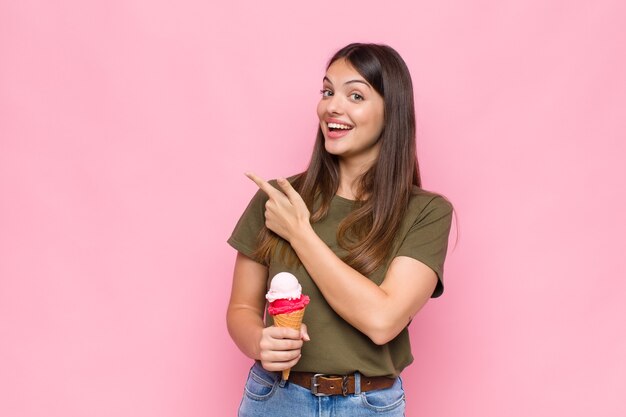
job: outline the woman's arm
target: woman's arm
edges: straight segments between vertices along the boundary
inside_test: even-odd
[[[399,334],[408,324],[412,318],[430,298],[437,284],[436,274],[426,265],[414,259],[404,256],[396,257],[392,262],[380,287],[338,258],[332,251],[315,233],[312,228],[302,227],[292,238],[290,242],[301,261],[317,285],[327,301],[339,315],[370,338],[375,344],[385,344]]]
[[[374,343],[383,344],[396,337],[431,296],[437,284],[437,277],[434,271],[420,261],[404,256],[397,257],[391,263],[385,276],[383,283],[379,286],[341,260],[315,233],[309,221],[310,213],[299,195],[285,179],[277,181],[284,193],[276,189],[266,182],[253,174],[248,174],[270,197],[266,205],[266,226],[288,241],[330,305],[341,317],[370,338]]]
[[[268,273],[268,269],[250,258],[238,252],[235,264],[231,296],[227,311],[227,326],[232,339],[243,353],[252,359],[260,360],[264,368],[270,371],[279,371],[293,367],[298,362],[303,341],[308,339],[305,326],[299,331],[288,328],[280,328],[272,326],[265,328],[263,321],[263,316],[265,305],[266,284]]]

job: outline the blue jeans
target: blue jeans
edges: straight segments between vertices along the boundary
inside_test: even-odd
[[[243,398],[239,410],[238,417],[331,417],[368,416],[403,417],[405,408],[405,398],[401,380],[399,376],[392,387],[385,389],[363,392],[359,392],[358,383],[356,393],[345,396],[338,395],[330,396],[314,396],[310,390],[292,383],[281,384],[281,377],[279,372],[270,372],[262,368],[258,362],[251,369],[245,386]]]

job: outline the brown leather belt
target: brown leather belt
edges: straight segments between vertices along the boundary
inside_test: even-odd
[[[296,384],[311,390],[312,394],[317,396],[344,395],[355,394],[355,375],[350,375],[342,376],[321,374],[317,374],[310,372],[297,372],[291,371],[288,381]],[[372,390],[390,388],[394,383],[396,379],[385,377],[367,377],[360,374],[361,387],[360,391],[363,392]]]

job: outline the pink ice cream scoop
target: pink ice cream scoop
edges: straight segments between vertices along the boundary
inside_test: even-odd
[[[266,294],[266,298],[270,303],[268,310],[271,315],[283,314],[290,313],[297,310],[303,309],[310,301],[309,297],[301,294],[302,289],[297,279],[293,274],[286,272],[282,272],[275,275],[272,279],[268,293]]]

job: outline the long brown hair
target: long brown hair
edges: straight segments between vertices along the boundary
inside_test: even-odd
[[[370,274],[385,262],[396,234],[407,209],[414,184],[421,188],[421,183],[416,153],[415,137],[416,133],[412,81],[406,64],[395,50],[385,45],[353,43],[337,51],[328,63],[327,68],[338,59],[346,59],[357,72],[384,98],[384,126],[379,140],[381,145],[377,160],[360,178],[357,190],[357,207],[338,225],[337,238],[339,245],[349,252],[342,260],[364,275]],[[327,216],[331,201],[339,186],[339,171],[338,158],[325,151],[323,134],[319,126],[313,152],[307,170],[294,178],[291,183],[300,194],[310,210],[312,224]],[[297,259],[289,244],[264,226],[259,237],[260,244],[255,255],[268,264],[275,252],[280,247],[279,254],[289,262]]]

